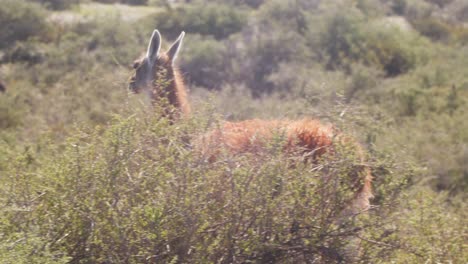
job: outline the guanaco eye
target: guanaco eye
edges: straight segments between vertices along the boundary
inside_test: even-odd
[[[138,62],[134,62],[133,67],[132,65],[133,69],[137,69],[139,67],[140,63]]]

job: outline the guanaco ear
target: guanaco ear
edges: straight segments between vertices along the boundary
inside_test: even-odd
[[[158,30],[154,30],[150,39],[146,56],[148,60],[150,63],[154,63],[157,58],[158,57],[161,44],[161,36]]]
[[[185,34],[186,33],[182,31],[180,35],[177,39],[172,45],[167,52],[167,54],[170,60],[171,60],[173,63],[176,58],[180,49]]]

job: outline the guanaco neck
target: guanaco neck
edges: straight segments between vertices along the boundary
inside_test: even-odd
[[[169,60],[166,60],[161,67],[155,69],[155,74],[151,96],[153,105],[160,104],[161,98],[166,98],[168,106],[164,107],[163,114],[172,120],[189,116],[191,112],[187,97],[187,93],[183,79],[178,70],[172,64]]]

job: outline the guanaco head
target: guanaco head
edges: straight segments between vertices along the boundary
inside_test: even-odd
[[[171,81],[171,78],[174,78],[174,72],[173,65],[181,46],[185,34],[183,31],[178,38],[166,52],[160,52],[161,44],[161,36],[158,30],[154,30],[151,36],[146,53],[143,57],[135,61],[133,65],[134,71],[129,83],[129,89],[136,93],[146,92],[154,94],[153,87],[156,81]],[[158,80],[162,77],[165,77],[165,80]],[[166,76],[161,76],[162,73]]]

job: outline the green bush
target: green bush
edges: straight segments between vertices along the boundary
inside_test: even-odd
[[[44,60],[44,54],[38,48],[36,44],[27,42],[17,42],[10,47],[6,49],[4,54],[0,59],[0,63],[6,63],[23,62],[29,64],[34,64],[39,63]]]
[[[362,13],[368,17],[379,17],[387,13],[388,13],[388,9],[386,5],[382,5],[382,2],[378,0],[358,0],[356,3],[356,8],[358,8]],[[400,5],[398,3],[394,3],[392,7],[394,11],[396,6]],[[394,1],[397,2],[399,1]]]
[[[282,30],[294,31],[301,34],[305,33],[307,29],[311,26],[307,18],[309,12],[314,12],[319,5],[317,1],[293,0],[272,0],[274,1],[269,1],[259,9],[258,17],[258,21],[257,23],[262,31],[266,32],[275,32],[276,28],[282,28]]]
[[[466,6],[461,7],[458,11],[456,15],[459,20],[466,22],[468,21],[468,4],[464,5]]]
[[[233,6],[246,6],[254,8],[257,8],[269,1],[263,0],[224,0],[223,3],[232,5]],[[215,0],[202,0],[198,2],[213,3],[218,3],[221,1]]]
[[[4,175],[16,176],[2,178],[1,217],[3,233],[2,245],[10,245],[14,239],[23,239],[28,234],[42,238],[37,243],[58,256],[67,256],[74,262],[97,262],[128,263],[181,261],[194,263],[213,262],[223,259],[242,262],[253,261],[288,263],[304,259],[336,262],[358,230],[368,230],[368,226],[361,226],[359,219],[365,215],[341,219],[341,225],[335,221],[354,195],[347,176],[357,163],[355,153],[347,147],[337,145],[335,154],[313,164],[307,164],[291,157],[287,158],[280,147],[282,139],[281,134],[270,143],[264,153],[236,156],[221,153],[218,162],[209,163],[186,142],[193,143],[206,125],[206,119],[194,119],[172,125],[165,119],[152,113],[149,118],[137,113],[128,118],[116,117],[107,128],[81,128],[61,145],[46,139],[41,144],[7,159],[9,165]],[[25,256],[40,257],[45,251],[34,251],[34,244],[23,249]],[[18,249],[24,245],[19,243],[11,247]],[[385,191],[390,192],[397,190],[389,186]],[[390,177],[384,173],[379,173],[377,177]],[[334,175],[333,179],[327,181],[327,175]],[[25,208],[14,212],[12,208]]]
[[[109,4],[114,3],[119,3],[131,5],[147,5],[149,1],[147,0],[92,0],[93,2],[97,2]],[[165,1],[167,0],[162,0]],[[79,1],[81,0],[77,0]]]
[[[435,11],[435,10],[434,6],[429,3],[425,1],[415,0],[406,0],[407,3],[406,6],[404,15],[408,21],[430,17]]]
[[[233,0],[234,3],[239,5],[240,4],[245,4],[252,7],[257,8],[262,5],[262,4],[266,2],[266,0]]]
[[[17,41],[22,41],[34,36],[38,36],[45,31],[47,27],[45,19],[46,19],[46,12],[40,5],[23,1],[9,0],[3,0],[0,6],[0,49],[11,46]]]
[[[311,165],[286,157],[278,144],[282,140],[280,135],[272,141],[264,154],[234,156],[222,153],[218,162],[208,163],[190,145],[205,129],[209,117],[186,120],[173,125],[157,114],[132,111],[130,117],[116,117],[107,127],[77,127],[73,136],[61,143],[47,137],[26,149],[2,148],[0,153],[9,153],[0,157],[0,175],[1,231],[0,254],[3,260],[25,263],[104,262],[122,263],[163,262],[179,261],[195,263],[214,262],[223,259],[242,262],[255,261],[282,263],[300,262],[304,259],[327,263],[339,261],[339,254],[359,242],[362,253],[358,260],[362,262],[419,262],[428,260],[457,262],[466,258],[463,248],[466,229],[463,224],[463,210],[447,209],[442,199],[432,194],[409,193],[401,198],[399,193],[405,186],[410,171],[402,164],[394,163],[385,153],[373,152],[375,206],[370,213],[339,224],[334,220],[348,201],[353,198],[345,178],[356,162],[352,152],[338,146],[334,155]],[[326,175],[334,175],[333,181],[322,181]]]
[[[62,10],[67,9],[74,5],[78,4],[82,1],[80,0],[28,0],[32,2],[37,2],[42,4],[47,8],[55,10]]]
[[[120,2],[131,5],[146,5],[148,2],[148,0],[124,0]]]
[[[412,25],[423,35],[428,37],[436,41],[440,41],[449,42],[453,37],[453,26],[438,19],[432,18],[427,18],[423,19],[412,21]]]
[[[391,6],[394,13],[396,13],[398,15],[404,15],[406,11],[408,3],[407,4],[407,0],[395,0],[394,2],[393,0],[392,6]]]
[[[211,38],[203,38],[196,36],[189,36],[186,40],[187,45],[184,45],[183,55],[183,59],[181,63],[183,72],[186,72],[186,79],[195,85],[204,87],[210,89],[220,89],[228,74],[229,69],[227,69],[228,64],[225,58],[226,49],[223,44]]]
[[[468,232],[465,222],[467,216],[460,198],[456,198],[448,201],[446,195],[436,193],[423,187],[419,187],[414,191],[406,196],[401,202],[400,206],[390,218],[382,219],[382,228],[374,230],[375,232],[366,243],[368,245],[375,243],[374,239],[378,239],[381,241],[380,246],[371,250],[365,250],[364,255],[368,257],[375,256],[376,259],[387,259],[392,263],[419,263],[423,262],[432,263],[441,263],[445,262],[454,263],[463,263],[468,257],[466,250],[466,239]],[[364,262],[369,262],[369,260],[364,260]]]
[[[263,34],[257,35],[244,50],[230,54],[234,58],[241,58],[236,61],[232,61],[233,68],[232,72],[234,80],[245,83],[252,93],[253,97],[259,97],[277,91],[282,91],[286,93],[289,89],[293,89],[293,87],[287,87],[275,84],[280,83],[277,77],[273,83],[271,75],[277,73],[282,63],[293,62],[296,64],[306,61],[310,58],[310,52],[306,45],[306,41],[301,34],[294,31],[283,31],[283,29],[273,25],[269,30],[274,31],[276,34]],[[295,43],[292,45],[285,45],[285,41]],[[284,76],[285,78],[289,77],[292,78],[295,76]]]
[[[158,28],[164,36],[174,38],[179,35],[182,30],[188,33],[194,33],[204,35],[210,35],[218,39],[223,39],[234,33],[238,32],[243,28],[247,21],[246,12],[236,7],[224,4],[216,4],[199,4],[188,6],[177,7],[147,18],[146,24],[150,24],[149,28]]]
[[[415,67],[422,54],[419,49],[425,43],[418,36],[411,32],[407,32],[395,26],[384,26],[377,22],[370,22],[358,14],[346,13],[340,13],[334,15],[329,21],[321,37],[321,46],[326,52],[325,56],[327,63],[329,69],[334,69],[343,68],[349,72],[352,64],[357,62],[368,66],[372,66],[385,71],[387,76],[394,76],[405,73]]]
[[[448,5],[454,1],[455,0],[425,0],[425,1],[436,5],[440,8],[442,8],[446,6],[447,5]]]
[[[352,69],[351,78],[349,85],[345,88],[345,101],[350,102],[353,100],[361,98],[366,98],[371,90],[375,89],[378,84],[378,79],[383,75],[380,71],[360,65],[353,65]]]
[[[222,35],[219,26],[211,28],[203,11],[199,19],[192,10],[202,10],[199,4],[187,3],[173,6],[181,17],[167,20],[197,25],[202,34],[188,34],[177,63],[196,86],[223,87],[210,97],[205,89],[192,87],[190,95],[194,111],[204,118],[195,117],[170,125],[150,108],[142,95],[134,96],[127,92],[128,66],[146,47],[148,35],[158,25],[135,23],[131,18],[104,11],[97,17],[81,17],[81,10],[69,10],[80,19],[65,23],[45,23],[46,11],[38,5],[22,1],[3,0],[0,9],[1,58],[0,75],[9,88],[0,98],[0,263],[137,263],[170,262],[205,263],[221,261],[285,263],[332,262],[336,252],[353,246],[352,240],[361,242],[361,263],[463,263],[466,259],[466,218],[468,117],[467,32],[460,21],[464,12],[462,0],[442,8],[422,0],[407,0],[402,14],[411,22],[448,16],[451,24],[449,42],[423,37],[410,27],[392,28],[393,17],[387,17],[390,1],[363,0],[340,6],[336,1],[267,1],[249,15],[235,33]],[[207,105],[208,97],[225,119],[319,117],[325,122],[329,120],[344,133],[350,133],[347,122],[350,118],[370,151],[375,196],[369,215],[360,215],[355,222],[340,226],[331,221],[350,192],[338,181],[334,187],[319,181],[327,173],[337,173],[339,179],[354,162],[351,154],[339,148],[337,156],[306,164],[284,157],[275,140],[262,155],[231,156],[227,152],[216,163],[207,163],[195,150],[192,142],[217,118],[200,107]],[[325,200],[320,191],[334,193],[333,199]],[[174,38],[186,27],[168,30]],[[221,1],[197,1],[213,6]],[[192,18],[186,21],[180,18],[189,13]],[[409,171],[407,161],[417,164]],[[229,6],[234,14],[244,12]],[[170,43],[164,33],[163,45]],[[110,5],[104,9],[123,8]],[[312,214],[319,207],[325,211]]]
[[[109,4],[112,3],[117,3],[121,1],[122,0],[93,0],[93,2],[97,2]]]
[[[19,105],[15,103],[13,98],[8,97],[2,94],[0,94],[0,131],[2,130],[11,129],[15,128],[22,124],[23,113],[20,112],[22,112]]]

